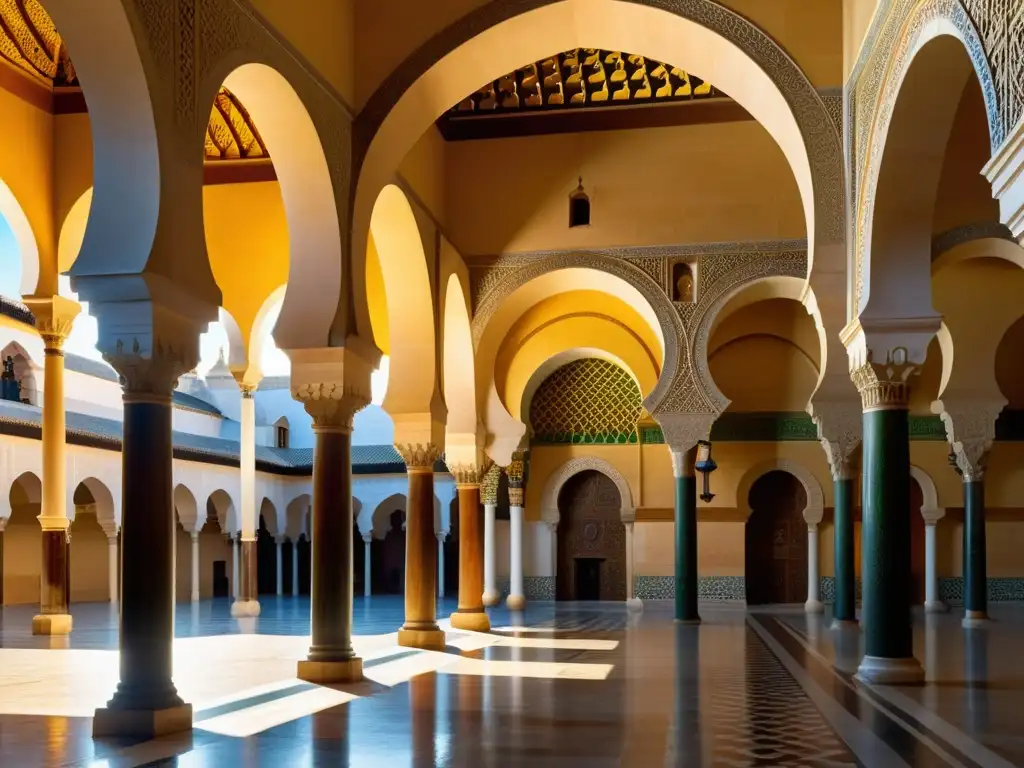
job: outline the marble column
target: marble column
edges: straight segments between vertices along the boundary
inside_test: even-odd
[[[398,633],[398,644],[403,646],[441,651],[445,648],[445,635],[436,622],[437,549],[434,533],[434,465],[440,457],[440,450],[433,444],[404,445],[400,444],[395,447],[406,463],[408,479],[406,526],[405,621]]]
[[[695,445],[684,451],[671,450],[675,483],[675,532],[676,536],[675,571],[675,621],[687,623],[701,623],[698,608],[697,523],[697,485],[695,468],[697,449]]]
[[[500,601],[500,595],[497,590],[496,575],[496,548],[495,537],[497,498],[501,469],[496,465],[492,465],[483,478],[480,487],[481,500],[484,507],[483,551],[483,585],[482,602],[484,606],[496,606]]]
[[[240,593],[239,586],[239,577],[240,573],[239,560],[239,540],[237,534],[230,534],[231,549],[232,557],[232,582],[231,586],[232,594],[232,598],[237,601]]]
[[[964,475],[964,510],[965,520],[963,534],[964,601],[965,615],[962,623],[964,628],[976,628],[988,622],[987,605],[987,575],[985,509],[983,472],[976,472],[968,481],[968,475]]]
[[[926,613],[944,613],[947,606],[939,599],[938,590],[937,567],[936,561],[937,555],[936,529],[937,521],[925,519],[925,602],[924,607]]]
[[[158,344],[143,357],[137,338],[130,353],[122,353],[123,346],[119,341],[116,354],[106,356],[121,377],[124,394],[122,457],[123,496],[122,500],[119,683],[112,699],[94,714],[93,736],[148,737],[191,729],[192,707],[181,700],[172,680],[174,625],[173,561],[175,524],[172,488],[172,392],[178,376],[195,364],[182,358],[182,347]],[[197,338],[191,341],[194,355],[197,351]]]
[[[118,553],[118,540],[116,532],[113,536],[108,537],[108,590],[109,602],[116,603],[118,599],[118,568],[119,564]]]
[[[923,669],[913,654],[911,613],[910,570],[910,472],[908,406],[910,391],[907,381],[916,367],[912,364],[878,364],[866,363],[853,371],[852,378],[861,395],[863,408],[863,490],[862,555],[864,655],[857,672],[859,679],[872,684],[921,684],[924,678]]]
[[[446,590],[445,581],[445,568],[444,545],[447,535],[444,531],[436,532],[437,544],[437,586],[438,590],[437,595],[439,599],[444,599]]]
[[[371,562],[372,552],[372,532],[363,535],[364,549],[364,597],[370,597],[372,593],[372,566]]]
[[[841,475],[834,479],[834,575],[835,589],[833,626],[856,624],[855,539],[855,531],[853,515],[853,479]]]
[[[805,612],[811,614],[818,614],[823,613],[824,608],[820,598],[820,580],[819,543],[818,522],[808,523],[808,578],[807,599],[805,605]]]
[[[642,610],[643,604],[641,600],[635,596],[635,576],[634,529],[635,521],[631,520],[624,522],[625,531],[626,563],[626,600],[627,610],[636,611]]]
[[[231,608],[232,615],[238,617],[257,616],[260,612],[257,590],[257,517],[255,455],[255,385],[247,382],[239,382],[241,392],[240,441],[240,563],[235,601]]]
[[[42,458],[42,485],[41,512],[38,518],[42,531],[42,564],[40,584],[40,611],[32,620],[32,634],[37,635],[68,635],[72,629],[72,618],[69,612],[68,569],[69,520],[67,514],[66,442],[63,344],[80,309],[77,303],[58,296],[42,299],[30,299],[26,302],[36,318],[36,325],[44,345],[44,377],[41,440]]]
[[[297,598],[300,594],[299,577],[298,536],[292,543],[292,596]]]
[[[482,602],[483,588],[483,564],[481,558],[483,547],[481,524],[480,493],[481,474],[477,465],[460,464],[449,467],[455,477],[458,497],[459,567],[458,608],[449,618],[453,628],[482,632],[490,631],[490,623]]]
[[[200,601],[200,552],[199,531],[192,531],[190,535],[191,541],[191,601],[195,603]]]
[[[525,491],[525,458],[523,453],[515,452],[509,465],[506,469],[510,510],[510,587],[506,604],[509,609],[515,611],[522,611],[525,607],[523,568],[523,538]]]
[[[276,559],[276,595],[281,597],[284,593],[283,584],[284,573],[283,575],[283,551],[284,537],[278,537],[275,539]]]

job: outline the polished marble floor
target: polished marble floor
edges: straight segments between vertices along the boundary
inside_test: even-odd
[[[956,613],[916,618],[917,655],[927,666],[928,684],[918,688],[867,687],[853,679],[862,641],[858,630],[829,630],[829,619],[785,609],[749,613],[739,608],[702,606],[703,626],[675,625],[669,603],[648,602],[642,614],[632,616],[619,604],[532,603],[523,615],[494,610],[490,635],[450,630],[445,653],[400,649],[394,633],[402,618],[401,598],[357,599],[355,611],[356,648],[365,661],[367,682],[339,689],[314,686],[294,679],[295,663],[308,646],[309,600],[271,597],[262,601],[263,614],[255,620],[231,619],[228,600],[180,606],[176,615],[175,680],[184,698],[195,706],[195,729],[190,735],[138,743],[92,741],[90,713],[108,698],[116,682],[116,615],[102,603],[74,606],[75,630],[68,642],[52,644],[29,633],[32,606],[0,609],[0,766],[387,766],[867,766],[1024,766],[1024,676],[1018,654],[1024,640],[1024,606],[997,606],[995,623],[983,630],[964,631]],[[455,607],[451,602],[438,608],[444,617]]]

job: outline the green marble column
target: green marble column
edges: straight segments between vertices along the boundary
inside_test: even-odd
[[[675,619],[682,622],[699,623],[698,602],[697,535],[697,485],[695,469],[696,450],[696,446],[683,453],[673,452],[675,483],[675,522],[676,544],[675,573]]]
[[[976,480],[964,482],[964,510],[965,520],[963,536],[963,561],[965,617],[963,626],[970,627],[987,620],[987,581],[984,482],[981,478]]]
[[[865,655],[858,670],[858,676],[866,682],[884,684],[923,683],[924,671],[913,655],[911,615],[910,474],[907,394],[905,387],[878,386],[876,378],[870,397],[862,390],[866,408],[863,419],[863,468],[862,576],[863,584],[862,618],[864,629]]]
[[[854,536],[853,503],[854,482],[851,478],[841,477],[834,482],[834,575],[835,583],[834,624],[856,623],[855,547]]]

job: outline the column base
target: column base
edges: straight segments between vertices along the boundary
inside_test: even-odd
[[[128,710],[104,708],[97,709],[94,714],[93,731],[93,738],[114,737],[126,737],[150,739],[169,734],[192,731],[193,709],[189,703],[161,710]]]
[[[634,597],[626,600],[626,607],[628,611],[633,612],[639,612],[643,610],[643,602],[638,598]]]
[[[924,683],[925,677],[924,669],[916,658],[891,658],[864,656],[857,670],[856,678],[865,683],[880,685],[919,685]]]
[[[482,602],[484,606],[489,607],[497,606],[500,602],[500,594],[495,589],[489,589],[484,591],[482,598]]]
[[[949,606],[942,601],[932,601],[924,603],[924,612],[927,614],[932,614],[945,613],[949,611]]]
[[[523,595],[516,595],[510,594],[506,600],[506,605],[509,610],[516,611],[521,611],[525,608],[526,600]]]
[[[457,611],[451,614],[450,621],[452,627],[461,630],[480,632],[489,632],[491,627],[488,615],[482,609],[478,611]]]
[[[69,635],[72,631],[73,620],[71,614],[45,614],[34,616],[32,622],[32,635]]]
[[[364,678],[363,673],[363,663],[361,658],[355,657],[344,661],[322,661],[300,660],[297,666],[297,678],[312,683],[321,685],[342,684],[361,682]]]
[[[833,619],[830,628],[834,630],[845,630],[859,628],[859,622],[855,619]]]
[[[426,630],[401,628],[398,632],[398,645],[408,647],[426,650],[442,651],[446,648],[445,633],[439,629],[430,629]]]
[[[231,615],[236,618],[241,617],[255,617],[260,615],[260,603],[256,600],[244,601],[246,600],[236,599],[231,606]]]
[[[805,613],[810,614],[822,614],[824,611],[824,604],[819,600],[813,600],[809,599],[805,602],[804,609]]]
[[[968,629],[985,628],[993,622],[985,611],[966,611],[962,623],[963,628]]]

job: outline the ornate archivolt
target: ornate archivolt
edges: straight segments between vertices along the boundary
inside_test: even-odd
[[[550,475],[544,487],[541,499],[541,518],[547,524],[557,526],[560,519],[558,503],[559,495],[566,482],[579,473],[586,471],[598,471],[613,481],[620,495],[620,516],[623,522],[630,523],[635,520],[635,508],[631,491],[628,483],[622,474],[613,466],[606,461],[592,456],[572,458]]]
[[[1024,75],[1024,25],[1019,24],[1014,35],[1005,29],[1010,9],[996,11],[991,0],[967,0],[975,8],[970,15],[959,0],[891,0],[888,9],[879,9],[851,81],[856,84],[848,90],[850,106],[846,119],[854,123],[856,129],[846,132],[850,156],[854,158],[852,200],[856,200],[855,239],[852,244],[856,258],[854,309],[863,308],[869,266],[867,249],[874,215],[874,205],[885,142],[900,87],[918,51],[929,41],[940,35],[952,35],[962,42],[980,83],[986,106],[992,149],[998,148],[1020,111],[1020,95],[1005,101],[1000,95],[1022,90],[1021,79]],[[998,38],[1001,51],[1013,39],[1020,54],[1014,63],[1001,58],[998,70],[990,67],[983,41],[971,18],[983,18],[993,44]],[[1020,7],[1013,12],[1023,14]],[[949,97],[959,99],[959,93]]]
[[[516,290],[544,274],[567,268],[588,268],[612,274],[637,289],[655,313],[665,338],[665,358],[660,379],[643,404],[653,416],[705,414],[713,421],[729,404],[714,384],[707,363],[708,342],[715,319],[730,298],[746,286],[776,276],[790,276],[802,279],[807,272],[807,254],[805,241],[766,242],[614,249],[597,252],[581,252],[520,254],[500,257],[488,266],[471,269],[475,289],[474,344],[479,345],[488,324],[503,302]],[[682,258],[697,265],[699,286],[696,304],[671,301],[671,265]]]

